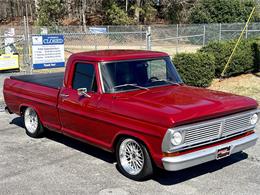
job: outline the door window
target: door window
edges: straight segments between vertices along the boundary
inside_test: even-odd
[[[75,70],[73,79],[72,86],[73,89],[86,88],[89,92],[92,91],[96,92],[97,90],[97,84],[96,80],[94,67],[92,64],[78,63],[75,66]]]
[[[165,60],[161,60],[161,59],[159,60],[153,60],[148,62],[148,75],[149,79],[152,78],[158,78],[159,80],[163,80],[167,79],[167,68]]]

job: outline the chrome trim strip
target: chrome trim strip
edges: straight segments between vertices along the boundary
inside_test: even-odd
[[[99,74],[101,85],[101,90],[103,94],[104,92],[104,87],[102,75],[101,71],[101,67],[99,67],[103,64],[102,63],[101,61],[99,64],[98,62],[98,68]]]
[[[221,123],[219,131],[218,138],[221,138],[223,133],[225,122],[227,120],[224,119]]]
[[[187,154],[182,155],[174,157],[166,157],[162,158],[163,165],[165,170],[171,171],[175,171],[184,169],[210,161],[215,160],[216,158],[217,152],[219,149],[231,146],[230,153],[231,154],[233,154],[239,152],[255,145],[258,138],[257,134],[255,133],[233,141],[227,143],[212,147],[204,149]]]

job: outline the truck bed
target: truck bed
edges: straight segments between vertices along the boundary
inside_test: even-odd
[[[40,85],[43,86],[57,89],[61,88],[63,84],[64,73],[62,72],[60,73],[55,73],[39,74],[27,75],[11,76],[10,79],[12,79],[27,82]]]

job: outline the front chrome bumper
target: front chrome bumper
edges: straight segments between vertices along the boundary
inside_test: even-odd
[[[229,146],[231,147],[230,152],[230,154],[233,154],[239,152],[255,145],[258,138],[257,134],[255,133],[250,135],[230,142],[216,146],[215,146],[197,151],[190,153],[174,157],[166,157],[162,158],[163,165],[165,170],[172,171],[182,170],[183,169],[197,165],[210,161],[215,160],[217,155],[217,151],[222,148],[224,148]]]

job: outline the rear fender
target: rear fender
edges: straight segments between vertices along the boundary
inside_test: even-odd
[[[41,122],[42,122],[41,118],[42,119],[41,115],[39,111],[35,106],[27,104],[22,104],[19,106],[20,116],[23,116],[24,113],[22,112],[26,111],[23,109],[26,108],[30,107],[35,110]]]

